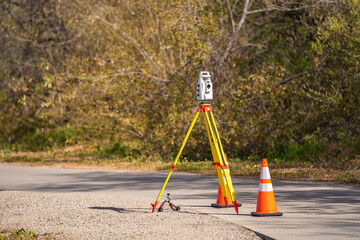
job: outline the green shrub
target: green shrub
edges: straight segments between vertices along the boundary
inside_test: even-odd
[[[302,140],[304,141],[302,144],[296,143],[285,144],[278,146],[266,156],[270,159],[278,159],[282,161],[289,162],[307,162],[314,161],[318,159],[319,155],[324,149],[322,145],[318,141],[314,140],[312,136],[307,136]]]
[[[41,133],[29,132],[16,142],[15,147],[16,150],[40,151],[43,150],[50,149],[55,146],[64,147],[62,146],[72,145],[76,143],[77,139],[80,134],[75,128],[66,128],[60,127],[55,129],[50,129]]]
[[[141,155],[141,151],[138,149],[137,149],[122,145],[121,143],[117,142],[111,146],[99,152],[100,155],[115,155],[123,157],[130,156],[139,156]]]

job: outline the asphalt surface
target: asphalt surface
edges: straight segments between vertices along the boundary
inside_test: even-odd
[[[162,196],[161,201],[165,199],[167,192],[171,193],[171,201],[177,205],[192,207],[200,212],[207,213],[253,230],[262,236],[278,239],[360,239],[360,186],[324,183],[308,183],[272,180],[278,209],[285,214],[280,217],[252,217],[250,213],[256,210],[257,195],[259,180],[255,178],[248,178],[232,177],[238,201],[242,203],[238,216],[233,208],[221,209],[210,207],[211,203],[215,203],[217,198],[218,180],[216,176],[205,176],[193,174],[174,172]],[[0,164],[0,191],[27,191],[50,192],[89,192],[96,193],[113,192],[127,194],[132,197],[143,197],[156,199],[167,175],[167,172],[139,172],[65,169],[48,167],[22,167]],[[148,210],[151,211],[150,201]]]

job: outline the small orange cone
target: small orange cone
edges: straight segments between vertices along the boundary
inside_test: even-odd
[[[234,207],[234,205],[228,192],[228,197],[223,197],[220,185],[219,183],[217,199],[217,203],[215,203],[211,204],[212,207],[221,208]],[[242,204],[240,203],[238,203],[238,207],[241,207]],[[227,191],[229,190],[227,189],[226,189]]]
[[[221,208],[235,207],[234,206],[234,204],[231,199],[227,185],[228,184],[225,184],[226,188],[227,194],[228,197],[223,197],[223,196],[220,184],[219,184],[218,188],[217,203],[215,204],[216,203],[211,204],[212,207]],[[225,157],[226,165],[228,165],[228,161],[226,153],[225,155],[224,153]],[[241,203],[237,203],[239,208],[240,207],[243,205]],[[228,167],[227,172],[228,170],[230,175],[230,170]],[[226,182],[225,175],[224,177],[224,181]]]
[[[281,216],[284,214],[280,212],[278,212],[276,204],[269,170],[267,160],[263,158],[262,162],[262,166],[260,180],[258,195],[256,212],[254,212],[250,213],[254,216]]]

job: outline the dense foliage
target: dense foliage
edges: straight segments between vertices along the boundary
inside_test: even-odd
[[[219,0],[132,1],[126,0],[80,0],[64,1],[42,0],[10,0],[0,2],[0,139],[3,145],[21,149],[39,150],[56,145],[61,146],[81,141],[90,144],[118,144],[139,149],[145,154],[157,154],[166,157],[176,153],[199,104],[193,101],[198,74],[203,69],[211,72],[215,90],[213,109],[223,141],[223,145],[229,156],[246,157],[253,155],[292,158],[314,159],[326,148],[347,149],[345,158],[355,158],[360,146],[359,130],[360,114],[359,110],[360,4],[354,0],[325,1],[261,0],[257,1]],[[199,121],[192,134],[184,154],[194,159],[210,158],[204,124]]]

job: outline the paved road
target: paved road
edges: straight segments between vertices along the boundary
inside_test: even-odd
[[[239,209],[239,215],[236,215],[234,209],[219,209],[211,208],[210,204],[216,202],[218,183],[217,177],[211,176],[205,176],[175,172],[172,176],[165,191],[162,200],[170,191],[172,201],[176,204],[193,207],[199,211],[204,212],[246,227],[266,236],[277,239],[360,239],[360,187],[352,185],[308,183],[303,183],[283,181],[273,181],[278,210],[285,213],[283,217],[272,217],[258,218],[250,216],[250,212],[255,211],[258,186],[258,179],[233,177],[233,181],[238,200],[244,205]],[[48,167],[19,167],[0,164],[0,191],[12,191],[67,192],[90,192],[95,193],[110,192],[123,193],[133,197],[143,197],[150,198],[155,200],[168,172],[139,172],[61,169]],[[149,202],[149,211],[152,211]]]

